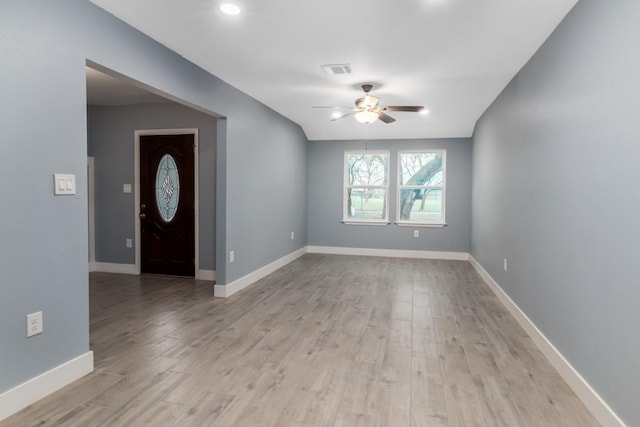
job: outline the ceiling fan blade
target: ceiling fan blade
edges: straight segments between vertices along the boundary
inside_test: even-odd
[[[380,108],[381,111],[393,111],[412,112],[420,112],[424,110],[424,106],[385,106]]]
[[[352,111],[352,112],[342,114],[338,116],[331,119],[331,121],[335,121],[352,115],[356,113]]]
[[[388,124],[394,122],[395,120],[394,118],[382,112],[379,112],[378,119]]]

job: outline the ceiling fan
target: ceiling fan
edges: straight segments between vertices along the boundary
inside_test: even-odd
[[[391,123],[396,120],[392,117],[385,113],[389,111],[414,112],[424,112],[424,106],[385,106],[379,105],[379,98],[369,94],[373,87],[371,84],[364,84],[361,87],[366,95],[355,100],[356,108],[344,107],[312,107],[315,108],[338,108],[351,110],[350,112],[342,114],[332,119],[332,121],[338,120],[352,115],[360,122],[364,124],[369,124],[377,120],[380,120],[385,123]]]

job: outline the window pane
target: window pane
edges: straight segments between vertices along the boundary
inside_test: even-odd
[[[176,163],[173,157],[169,154],[165,154],[160,161],[158,167],[156,174],[156,200],[157,206],[162,218],[166,222],[171,221],[175,215],[179,200],[179,194],[180,188],[178,172]]]
[[[428,223],[445,224],[445,207],[443,201],[445,197],[445,160],[446,152],[442,150],[431,151],[399,152],[398,221],[410,221],[418,223]]]
[[[442,168],[440,165],[440,170],[433,174],[427,179],[426,186],[442,186],[443,184],[443,173]]]
[[[347,168],[348,185],[360,185],[364,186],[371,185],[386,185],[387,181],[387,172],[388,156],[384,153],[349,153]]]
[[[443,220],[442,215],[442,191],[439,189],[402,189],[400,192],[401,201],[400,208],[400,216],[401,220],[409,220],[431,222],[439,222]]]
[[[413,153],[400,153],[400,185],[442,185],[443,181],[443,175],[442,171],[443,161],[443,154],[438,152],[417,152]]]
[[[386,217],[386,190],[382,189],[360,188],[351,188],[347,190],[347,218],[352,219],[380,219],[384,220]]]

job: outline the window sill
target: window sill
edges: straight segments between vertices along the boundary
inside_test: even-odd
[[[391,223],[388,221],[362,221],[346,220],[342,220],[342,223],[346,225],[359,225],[380,226],[385,226]]]
[[[447,223],[422,223],[418,222],[402,221],[403,222],[399,221],[395,223],[397,226],[406,227],[416,227],[437,228],[442,228],[448,225]]]

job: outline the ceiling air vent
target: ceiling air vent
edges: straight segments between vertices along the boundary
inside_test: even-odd
[[[333,75],[352,74],[351,64],[328,64],[321,66],[322,70],[328,75]]]

